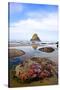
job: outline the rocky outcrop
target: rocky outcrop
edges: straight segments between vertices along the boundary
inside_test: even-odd
[[[49,53],[54,51],[55,50],[51,47],[46,47],[42,48],[39,48],[39,50],[45,52]]]
[[[21,64],[16,66],[15,71],[16,72],[15,76],[19,79],[21,79],[19,80],[24,82],[25,80],[25,83],[28,81],[32,82],[30,81],[35,80],[39,79],[37,80],[43,79],[47,78],[45,77],[49,78],[55,74],[56,70],[55,67],[56,69],[56,64],[53,62],[45,58],[35,57],[34,57],[30,58],[30,59],[25,61],[25,62]]]
[[[31,41],[41,41],[37,34],[33,34]]]
[[[58,40],[56,43],[58,49],[59,44]]]

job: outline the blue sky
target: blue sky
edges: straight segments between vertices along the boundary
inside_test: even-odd
[[[10,40],[30,40],[33,34],[36,33],[37,33],[41,40],[44,41],[57,41],[58,39],[58,6],[54,5],[50,5],[34,4],[18,3],[9,3],[9,15],[8,20],[9,18],[9,24]]]

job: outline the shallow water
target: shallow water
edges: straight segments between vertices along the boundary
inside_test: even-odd
[[[17,57],[14,58],[10,60],[11,65],[14,64],[15,65],[20,63],[27,59],[31,58],[32,57],[44,57],[49,59],[57,63],[58,63],[58,50],[56,46],[56,44],[44,44],[46,45],[42,45],[38,46],[35,50],[32,46],[15,46],[17,47],[13,46],[15,47],[9,47],[13,49],[23,50],[25,53],[24,55]],[[37,49],[44,47],[51,47],[55,49],[53,52],[49,53],[43,52]]]

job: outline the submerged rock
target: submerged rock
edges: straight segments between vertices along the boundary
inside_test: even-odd
[[[15,49],[8,49],[8,57],[11,58],[24,55],[26,53],[24,51]]]
[[[37,80],[43,79],[47,77],[48,78],[52,76],[54,76],[54,75],[56,71],[55,68],[57,67],[53,64],[54,62],[51,61],[51,60],[44,58],[37,57],[33,57],[28,60],[24,61],[24,64],[22,65],[23,64],[17,65],[15,69],[16,73],[15,75],[21,80],[23,81],[28,80],[33,81],[31,80],[36,80],[37,77],[39,79]],[[52,72],[53,70],[54,74]],[[53,69],[54,67],[54,71]],[[39,61],[40,61],[40,62],[39,63]],[[48,62],[49,62],[49,63],[48,64]],[[52,62],[52,63],[51,63],[51,62]]]
[[[49,53],[54,51],[55,50],[51,47],[46,47],[42,48],[39,48],[39,50],[45,52]]]

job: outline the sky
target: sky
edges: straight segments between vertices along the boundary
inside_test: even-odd
[[[38,34],[38,35],[42,42],[43,41],[57,41],[58,39],[58,6],[56,5],[52,5],[36,4],[22,3],[10,2],[8,5],[8,11],[9,9],[8,13],[9,11],[8,16],[8,22],[9,32],[10,36],[9,34],[9,39],[10,41],[17,40],[29,40],[31,39],[33,34],[35,33]]]

